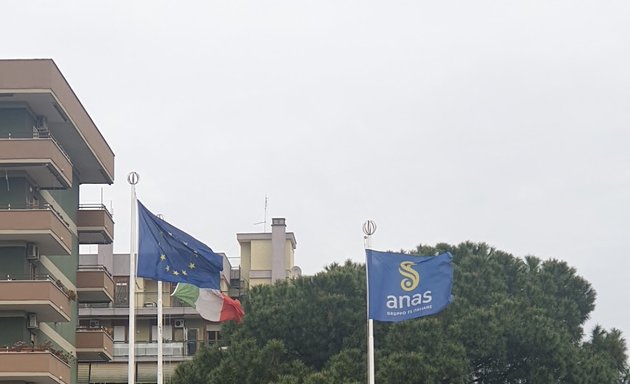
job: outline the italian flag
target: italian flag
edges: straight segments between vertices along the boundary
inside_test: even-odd
[[[196,309],[203,318],[209,321],[218,322],[233,320],[240,322],[244,315],[244,312],[239,301],[231,298],[218,290],[206,288],[200,288],[194,285],[179,282],[171,296],[174,297]]]

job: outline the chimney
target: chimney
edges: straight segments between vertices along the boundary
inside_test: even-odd
[[[272,258],[271,263],[272,269],[271,274],[272,282],[275,282],[279,280],[284,280],[287,278],[286,255],[285,246],[286,248],[286,227],[285,218],[272,218],[272,232],[271,236],[272,242]]]

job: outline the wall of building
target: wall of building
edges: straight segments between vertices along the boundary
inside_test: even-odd
[[[240,243],[240,264],[241,276],[240,274],[242,280],[248,280],[249,272],[251,269],[251,247],[250,243]]]
[[[32,202],[32,192],[28,192],[30,185],[24,177],[14,177],[14,176],[6,178],[5,175],[1,175],[0,182],[0,208],[6,208],[10,205],[13,208],[25,208],[30,196]]]
[[[26,327],[26,318],[23,316],[17,316],[13,317],[0,317],[0,328],[3,332],[0,332],[0,347],[12,345],[19,341],[26,342],[30,341],[30,334]]]
[[[157,285],[158,285],[157,281],[152,280],[148,279],[143,279],[139,278],[138,280],[144,280],[142,285],[144,290],[137,292],[136,307],[143,307],[144,303],[157,303],[158,299],[157,293],[158,289]],[[172,288],[171,283],[167,282],[163,282],[162,295],[163,306],[166,307],[171,306],[173,301],[171,296]]]
[[[79,263],[79,247],[78,238],[76,230],[76,221],[77,211],[79,204],[79,189],[78,178],[75,178],[74,184],[70,190],[48,191],[49,195],[44,195],[47,201],[52,204],[54,208],[60,212],[65,220],[69,223],[72,235],[72,251],[71,255],[46,255],[47,257],[63,275],[73,286],[65,287],[76,292],[76,273]],[[76,301],[71,301],[72,307],[72,313],[76,314],[70,322],[66,323],[58,323],[52,327],[61,334],[64,339],[74,344],[75,335],[75,331],[77,327],[78,311]]]
[[[294,251],[291,240],[287,240],[285,243],[285,264],[287,272],[288,274],[290,270],[295,264],[294,263]]]
[[[35,124],[35,118],[26,107],[8,107],[4,108],[0,107],[0,138],[5,138],[11,136],[11,138],[31,138],[33,135],[33,127]]]
[[[251,254],[250,252],[251,265],[250,270],[271,270],[272,266],[272,245],[271,241],[267,240],[251,240]]]
[[[28,208],[35,198],[41,203],[47,202],[68,222],[72,235],[72,255],[44,255],[49,263],[47,268],[41,262],[35,263],[33,269],[31,263],[26,260],[26,242],[23,246],[13,247],[0,247],[0,254],[2,261],[0,268],[0,276],[12,275],[17,279],[34,279],[49,275],[54,279],[66,282],[66,290],[76,291],[76,273],[78,266],[79,246],[75,223],[79,201],[79,189],[78,178],[69,190],[47,191],[37,192],[25,177],[10,177],[7,185],[5,177],[0,195],[0,205],[4,207],[10,204],[12,208]],[[40,323],[39,329],[32,331],[34,345],[40,345],[51,343],[54,348],[68,351],[75,354],[75,334],[77,326],[78,315],[77,302],[71,301],[71,313],[75,314],[69,322],[50,323]],[[24,110],[9,110],[0,108],[0,136],[4,133],[11,133],[11,138],[24,137],[32,137],[32,127],[34,122],[30,115]],[[17,319],[3,319],[1,325],[6,325],[7,329],[11,329],[9,337],[15,341],[17,335],[21,340],[31,344],[31,334],[26,328],[26,322],[24,317]],[[73,370],[74,377],[77,371]]]
[[[14,246],[12,247],[0,246],[0,259],[2,263],[0,279],[23,279],[30,275],[26,261],[26,248],[23,246]]]

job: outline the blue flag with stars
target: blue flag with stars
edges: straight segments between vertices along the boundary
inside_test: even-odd
[[[139,200],[138,203],[139,229],[138,261],[137,276],[151,279],[176,283],[187,283],[204,288],[220,289],[220,273],[223,268],[223,261],[221,256],[216,254],[206,245],[151,213]]]

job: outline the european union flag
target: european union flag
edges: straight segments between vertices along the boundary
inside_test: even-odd
[[[435,314],[446,308],[451,300],[451,294],[453,277],[452,256],[449,252],[436,256],[421,256],[398,253],[373,251],[368,249],[366,253],[367,259],[369,319],[381,321],[396,322]]]
[[[204,288],[220,289],[220,273],[224,267],[222,257],[216,254],[206,245],[151,213],[142,203],[138,200],[139,222],[139,239],[137,276],[151,279],[179,283],[187,283]]]

